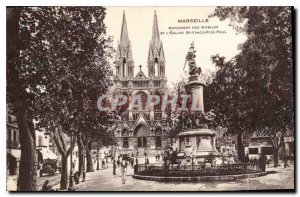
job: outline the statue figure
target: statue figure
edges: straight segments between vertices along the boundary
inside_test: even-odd
[[[195,54],[196,50],[194,50],[194,42],[192,42],[190,47],[186,56],[186,61],[184,67],[184,69],[186,64],[188,61],[189,69],[189,75],[196,75],[196,74],[200,75],[201,71],[201,68],[196,66],[195,58],[196,56]]]

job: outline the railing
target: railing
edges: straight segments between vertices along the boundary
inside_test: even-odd
[[[207,165],[195,165],[181,166],[174,163],[173,168],[171,163],[169,167],[166,167],[162,164],[151,164],[147,165],[141,164],[135,166],[135,174],[139,175],[150,176],[178,177],[187,176],[191,177],[198,176],[213,176],[230,175],[247,174],[254,173],[263,171],[260,163],[242,163],[240,164],[224,164],[215,166],[207,167]]]
[[[150,83],[149,79],[144,79],[142,80],[136,80],[132,81],[132,86],[135,88],[141,88],[150,87]],[[153,83],[153,87],[161,87],[161,81],[159,80],[154,80]],[[127,81],[122,81],[121,84],[122,87],[125,88],[129,87],[129,82]]]

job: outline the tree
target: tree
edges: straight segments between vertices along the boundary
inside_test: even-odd
[[[23,191],[32,191],[37,190],[36,181],[36,167],[35,133],[33,124],[32,109],[32,102],[34,99],[35,95],[28,91],[28,86],[33,85],[33,86],[39,84],[39,79],[26,75],[26,69],[22,66],[20,58],[20,51],[28,47],[28,39],[29,35],[19,31],[20,27],[19,23],[22,9],[14,7],[7,7],[7,67],[6,71],[7,81],[7,102],[12,110],[17,119],[18,128],[20,134],[21,156],[19,169],[18,190]]]
[[[278,162],[278,151],[283,140],[283,137],[287,130],[292,130],[294,125],[293,68],[292,43],[292,26],[291,22],[292,12],[292,7],[217,7],[213,15],[218,17],[222,20],[231,19],[231,24],[234,28],[247,34],[248,38],[241,48],[241,52],[230,61],[225,62],[224,58],[217,55],[213,57],[213,61],[220,69],[217,73],[215,81],[211,87],[212,99],[211,106],[214,106],[218,112],[217,117],[223,117],[231,128],[237,125],[239,131],[252,132],[260,130],[268,129],[273,140],[274,152],[274,165],[277,166]],[[237,113],[232,114],[234,108]]]
[[[79,122],[84,120],[83,116],[86,105],[91,105],[95,110],[98,97],[104,95],[111,83],[111,79],[112,73],[109,61],[110,61],[112,49],[110,45],[112,39],[105,37],[105,26],[103,22],[105,15],[105,9],[102,7],[26,7],[19,10],[19,15],[16,24],[20,24],[19,29],[12,29],[19,33],[21,38],[26,37],[21,35],[29,35],[28,44],[15,52],[12,61],[8,62],[8,91],[9,102],[18,107],[14,107],[15,112],[22,111],[21,116],[17,115],[18,121],[23,121],[19,127],[29,133],[24,121],[30,116],[31,121],[34,119],[38,120],[37,126],[53,132],[58,147],[62,155],[62,159],[65,160],[72,150],[74,140],[71,140],[71,148],[67,150],[60,138],[65,134],[72,138],[80,133],[84,133],[86,131],[79,131]],[[22,150],[22,154],[26,153],[29,159],[23,158],[23,161],[28,161],[32,167],[35,148],[34,147],[34,137],[23,134],[22,136],[28,136],[25,147],[29,147],[30,151]],[[64,167],[61,179],[61,189],[66,189],[67,169]],[[32,170],[28,168],[27,177],[22,175],[19,179],[24,185],[28,183],[28,178],[32,178]],[[33,190],[33,187],[26,186],[22,187],[25,190]]]

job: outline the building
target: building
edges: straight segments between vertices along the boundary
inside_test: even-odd
[[[293,158],[294,156],[295,146],[294,141],[295,135],[294,137],[294,132],[292,130],[288,130],[285,134],[284,137],[284,141],[283,139],[284,145],[282,147],[282,153],[287,156]]]
[[[165,75],[165,59],[162,41],[160,39],[157,16],[156,11],[154,14],[154,18],[152,32],[152,36],[149,47],[147,63],[148,75],[147,75],[142,71],[142,67],[140,64],[138,73],[134,76],[134,71],[135,67],[134,62],[131,45],[127,28],[125,13],[124,11],[120,40],[117,47],[116,70],[116,75],[119,80],[114,90],[114,95],[119,94],[123,94],[130,100],[137,95],[141,96],[142,105],[142,109],[134,108],[131,110],[127,109],[122,113],[118,128],[115,134],[118,144],[116,152],[118,154],[133,154],[134,156],[153,155],[167,145],[166,128],[166,114],[161,109],[160,105],[156,105],[148,109],[144,109],[149,95],[157,95],[161,97],[168,92],[167,83],[167,79]]]
[[[20,163],[21,155],[21,149],[19,137],[20,134],[19,131],[16,118],[13,114],[11,110],[7,107],[7,111],[6,115],[7,119],[6,124],[6,132],[7,132],[6,136],[7,158],[7,174],[10,175],[17,175],[18,173]],[[43,131],[37,131],[36,129],[35,134],[35,138],[37,154],[38,168],[39,170],[44,159],[57,159],[57,157],[50,149],[50,147],[54,148],[56,146],[50,142],[50,133]]]
[[[21,152],[20,148],[19,137],[19,132],[16,120],[16,118],[12,113],[12,111],[8,108],[7,107],[6,120],[6,135],[7,159],[7,163],[8,175],[16,175],[18,171],[17,171],[19,164]]]

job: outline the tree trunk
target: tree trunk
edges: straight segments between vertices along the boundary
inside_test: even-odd
[[[245,160],[245,154],[243,142],[243,134],[239,132],[237,134],[237,152],[239,161],[244,162]]]
[[[279,162],[279,153],[278,149],[274,149],[274,155],[273,153],[274,161],[274,167],[276,168],[278,166]]]
[[[19,137],[21,149],[21,155],[19,169],[18,186],[18,190],[23,191],[33,191],[37,190],[36,181],[36,161],[35,138],[35,134],[31,117],[28,110],[29,103],[28,102],[28,94],[25,89],[26,86],[23,81],[18,74],[17,68],[21,65],[20,60],[20,51],[25,46],[23,40],[20,40],[19,31],[20,27],[19,26],[20,15],[22,10],[20,7],[6,7],[7,25],[6,33],[7,37],[7,48],[6,46],[7,66],[6,74],[7,80],[7,102],[13,104],[13,112],[17,119],[17,121],[20,137]]]
[[[97,168],[95,169],[100,170],[99,156],[100,151],[99,142],[97,142],[97,158],[96,156],[97,160]]]
[[[66,155],[62,155],[61,160],[61,165],[62,163],[61,170],[61,177],[60,188],[61,190],[65,190],[67,189],[68,179],[68,167],[67,163],[68,157]]]
[[[20,140],[21,152],[19,171],[18,184],[17,182],[19,192],[20,191],[35,191],[37,190],[36,179],[36,159],[35,140],[35,136],[34,129],[32,129],[32,124],[31,126],[27,116],[27,110],[22,110],[22,111],[15,114],[17,118],[17,122],[19,130],[20,135],[19,136]]]
[[[61,178],[60,189],[64,190],[67,189],[68,177],[68,171],[67,160],[69,155],[72,154],[75,144],[75,139],[72,137],[71,136],[70,142],[70,146],[68,149],[63,135],[63,134],[61,126],[58,126],[56,130],[53,133],[54,140],[59,152],[60,152],[61,156]],[[73,164],[70,161],[71,165]]]
[[[92,147],[92,141],[91,141],[87,143],[86,155],[87,159],[86,157],[87,161],[87,167],[86,172],[93,172],[94,170],[94,166],[93,164],[91,151]]]
[[[81,134],[78,134],[77,136],[78,152],[78,161],[79,159],[78,163],[79,161],[78,170],[79,175],[80,177],[82,173],[83,161],[84,157],[83,159],[83,145],[81,139]]]

